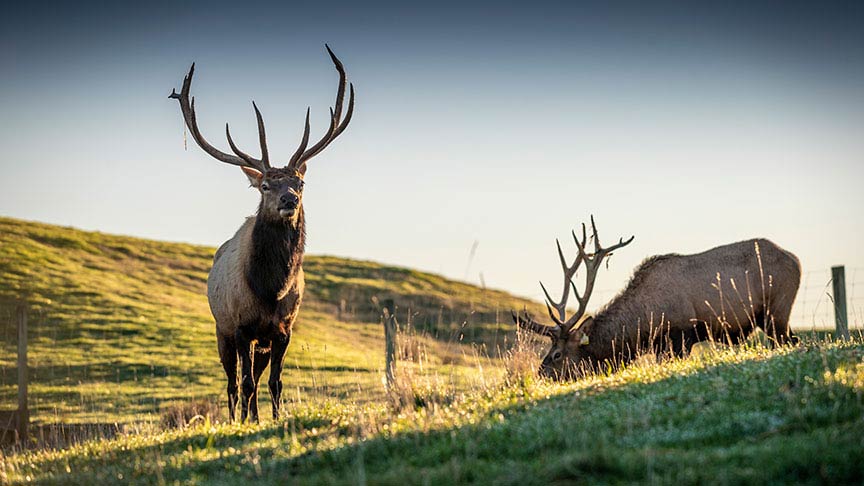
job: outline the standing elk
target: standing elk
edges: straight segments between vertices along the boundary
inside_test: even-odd
[[[219,356],[228,380],[227,388],[229,416],[233,422],[238,398],[237,362],[239,356],[243,396],[241,422],[251,415],[252,420],[258,421],[258,383],[265,367],[270,364],[269,390],[271,394],[273,418],[278,419],[282,386],[281,374],[285,355],[304,292],[304,277],[302,266],[305,244],[305,223],[302,199],[307,162],[323,150],[346,129],[351,119],[354,106],[354,87],[350,84],[350,96],[344,119],[342,115],[346,83],[346,74],[342,64],[329,47],[325,46],[339,74],[339,80],[335,108],[331,108],[329,128],[321,140],[307,149],[310,128],[308,107],[301,143],[284,168],[271,167],[262,115],[253,101],[253,106],[257,120],[261,158],[256,159],[237,148],[226,123],[226,136],[233,155],[222,152],[207,142],[197,126],[194,101],[189,95],[195,64],[185,78],[180,95],[173,91],[170,97],[179,101],[184,120],[193,138],[202,149],[217,160],[240,167],[261,197],[256,215],[247,219],[234,236],[217,250],[208,279],[208,301],[215,320]]]
[[[538,323],[525,311],[521,314],[513,313],[514,321],[523,329],[551,338],[552,344],[540,366],[540,375],[561,380],[571,379],[584,373],[627,363],[643,350],[660,354],[670,352],[679,357],[689,352],[693,344],[710,339],[732,343],[743,342],[758,326],[776,343],[797,342],[788,327],[791,310],[800,282],[800,263],[794,255],[766,239],[753,239],[721,246],[698,254],[688,255],[669,254],[650,257],[639,266],[625,289],[594,316],[586,316],[586,309],[598,271],[604,258],[633,241],[633,237],[607,248],[601,246],[593,217],[591,221],[594,253],[586,253],[587,233],[583,223],[581,240],[572,232],[578,252],[574,262],[569,266],[557,240],[558,253],[564,274],[564,290],[560,300],[555,303],[541,282],[550,317],[555,325],[549,326]],[[580,295],[573,280],[577,271],[584,262],[586,272],[584,293]],[[571,289],[578,303],[578,310],[568,318],[566,309]],[[732,290],[724,296],[723,280],[729,282]]]

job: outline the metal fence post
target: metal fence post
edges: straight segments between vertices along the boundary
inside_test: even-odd
[[[845,269],[843,265],[832,267],[833,300],[834,304],[836,330],[835,333],[835,338],[840,339],[850,339],[848,323],[845,278]]]

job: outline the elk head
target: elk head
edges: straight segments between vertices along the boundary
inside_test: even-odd
[[[310,125],[310,111],[307,107],[304,133],[297,149],[285,167],[271,167],[267,145],[263,118],[253,100],[253,106],[257,120],[261,158],[255,158],[239,149],[235,144],[231,136],[228,124],[226,122],[226,136],[233,155],[218,150],[205,139],[197,126],[194,99],[189,96],[195,65],[193,64],[185,78],[179,95],[174,89],[169,97],[179,101],[184,120],[193,138],[202,149],[217,160],[240,167],[246,175],[252,186],[256,188],[261,195],[258,215],[263,218],[276,221],[296,222],[301,208],[305,174],[308,160],[321,152],[346,129],[352,117],[354,105],[354,89],[351,83],[348,106],[344,118],[342,116],[343,104],[346,85],[346,74],[342,64],[329,47],[324,44],[340,76],[335,107],[330,109],[330,124],[326,133],[316,144],[308,148]]]
[[[596,367],[586,347],[590,344],[589,333],[594,323],[593,317],[586,316],[586,308],[593,289],[597,274],[603,260],[612,254],[612,252],[632,242],[634,237],[627,240],[619,239],[619,243],[605,249],[601,245],[595,223],[592,215],[591,222],[594,251],[590,254],[586,252],[587,238],[586,225],[582,223],[582,239],[578,237],[575,231],[571,231],[578,253],[573,263],[568,265],[559,241],[556,239],[557,250],[564,275],[564,285],[562,297],[558,302],[554,301],[541,281],[540,285],[545,295],[548,313],[555,326],[550,326],[538,323],[525,310],[521,314],[513,313],[513,319],[520,328],[551,338],[551,346],[542,361],[539,372],[542,376],[560,380],[567,380],[578,376],[584,369]],[[573,280],[577,271],[584,262],[586,270],[585,291],[580,295]],[[567,318],[567,305],[571,290],[578,303],[578,310]]]

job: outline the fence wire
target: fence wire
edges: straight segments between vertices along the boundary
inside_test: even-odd
[[[27,323],[28,345],[27,350],[28,376],[28,403],[31,420],[31,439],[50,445],[62,445],[90,438],[107,437],[125,428],[124,423],[137,422],[158,425],[173,418],[176,409],[169,407],[174,403],[192,407],[213,396],[214,387],[203,387],[195,381],[201,373],[178,358],[174,366],[168,367],[124,362],[118,359],[107,361],[101,356],[87,354],[86,331],[65,326],[52,313],[52,308],[29,307]],[[0,410],[10,411],[17,408],[18,381],[17,354],[18,341],[16,304],[0,304]],[[117,332],[103,331],[87,337],[122,346],[124,336]],[[175,413],[191,416],[200,412],[177,409]],[[173,384],[172,397],[165,399],[165,389]],[[130,355],[137,351],[129,349]]]
[[[804,329],[833,329],[835,325],[835,318],[831,269],[825,269],[805,271],[803,275],[800,289],[792,313],[791,321],[793,328]],[[846,289],[848,322],[850,329],[861,329],[864,325],[864,268],[856,267],[846,267]]]
[[[181,400],[191,403],[218,396],[221,401],[224,382],[217,363],[203,371],[193,364],[184,363],[179,354],[177,362],[170,366],[158,366],[113,362],[86,361],[86,357],[74,365],[65,364],[64,353],[75,347],[76,339],[81,339],[81,329],[65,328],[60,321],[51,317],[51,309],[31,309],[28,322],[30,384],[30,406],[39,422],[86,422],[110,426],[102,421],[119,413],[159,421],[164,419],[166,402]],[[790,322],[794,329],[834,329],[835,323],[832,290],[831,269],[805,270]],[[16,405],[17,385],[17,332],[14,306],[0,305],[0,408],[12,408]],[[846,267],[846,289],[849,327],[856,330],[864,328],[864,267]],[[596,301],[606,301],[617,293],[617,289],[597,290]],[[166,382],[174,383],[182,391],[168,399],[164,398]],[[100,339],[109,341],[120,340],[122,336],[102,331]],[[267,391],[262,389],[261,404],[267,403]],[[298,386],[297,399],[302,395]]]

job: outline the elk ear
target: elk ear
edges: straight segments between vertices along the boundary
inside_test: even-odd
[[[246,167],[241,166],[241,170],[245,173],[252,187],[259,188],[261,183],[263,179],[263,174],[257,170],[252,168]]]
[[[299,174],[303,177],[305,176],[307,170],[307,166],[306,162],[302,162],[296,169]]]
[[[588,333],[594,325],[594,318],[590,316],[582,320],[582,321],[572,332],[579,336],[579,345],[584,346],[590,344]]]

